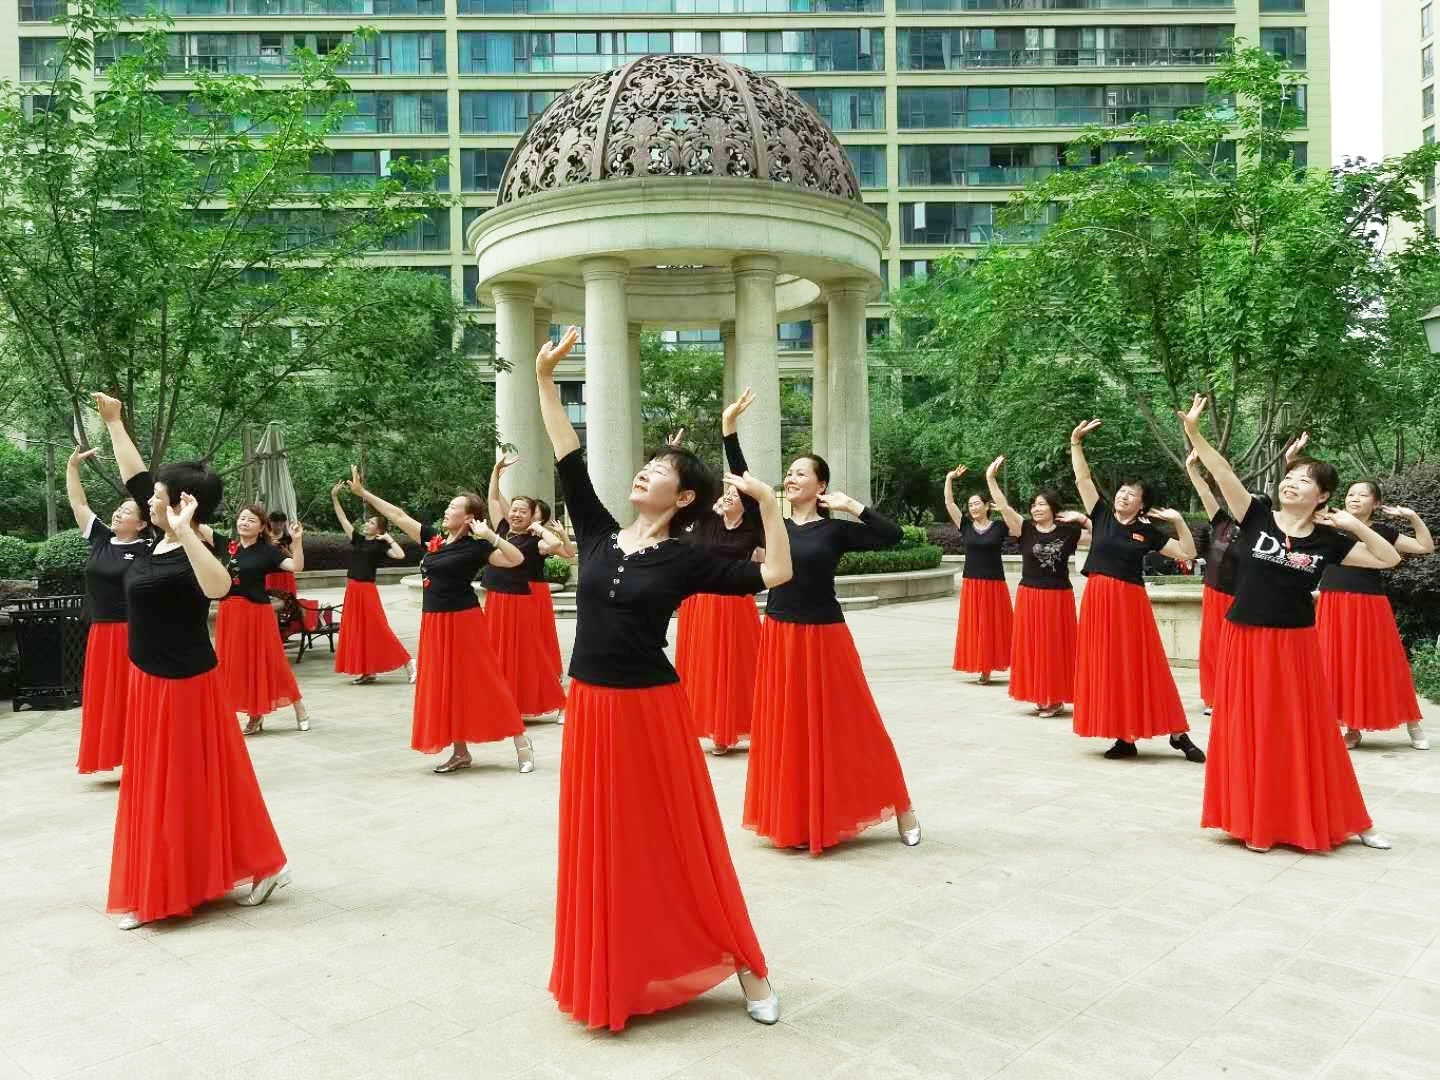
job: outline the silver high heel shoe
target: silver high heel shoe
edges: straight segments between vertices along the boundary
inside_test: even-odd
[[[780,1017],[780,1013],[778,996],[771,985],[770,994],[764,999],[753,999],[746,996],[745,1001],[746,1010],[751,1019],[768,1026],[776,1024]],[[771,984],[767,978],[767,987]]]
[[[250,894],[236,901],[239,906],[256,907],[265,903],[277,889],[290,885],[291,877],[288,866],[283,868],[275,874],[253,883]]]
[[[516,745],[517,753],[518,771],[522,774],[527,774],[533,772],[535,767],[533,743],[528,736],[522,736],[521,742]]]
[[[310,729],[310,720],[307,712],[306,714],[297,714],[295,719],[297,730],[303,732],[308,732]]]
[[[897,827],[903,844],[908,847],[917,847],[921,840],[921,827],[917,819],[915,826],[911,829],[905,829],[899,825],[897,819]]]
[[[121,917],[117,924],[118,928],[123,931],[128,931],[137,928],[142,925],[142,921],[138,918],[138,913],[133,911],[125,914]]]

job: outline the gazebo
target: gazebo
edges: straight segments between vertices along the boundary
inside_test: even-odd
[[[553,488],[531,363],[551,323],[579,322],[584,328],[588,458],[599,495],[614,512],[623,513],[634,471],[642,464],[639,352],[641,328],[719,328],[724,348],[726,394],[751,385],[758,398],[745,422],[745,448],[752,470],[773,484],[782,476],[777,323],[810,319],[813,325],[813,448],[831,462],[832,486],[868,503],[870,460],[865,318],[866,302],[878,294],[888,223],[863,205],[857,180],[839,141],[803,101],[768,78],[711,56],[652,55],[587,79],[560,96],[537,118],[508,161],[496,207],[473,222],[466,239],[477,260],[480,292],[496,310],[496,355],[511,367],[496,373],[496,415],[500,438],[523,449],[513,490],[549,498]]]

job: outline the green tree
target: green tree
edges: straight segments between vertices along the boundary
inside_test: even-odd
[[[323,141],[353,106],[339,71],[350,52],[344,44],[324,57],[298,49],[284,84],[263,86],[257,78],[194,73],[194,91],[165,91],[168,20],[149,20],[141,34],[122,33],[115,18],[83,0],[71,8],[54,77],[45,87],[0,86],[0,354],[0,371],[23,371],[47,432],[67,432],[83,418],[85,392],[102,388],[121,399],[142,451],[155,460],[167,456],[183,430],[187,452],[216,457],[248,422],[263,418],[292,382],[345,372],[372,355],[405,348],[389,276],[364,269],[364,258],[448,203],[429,189],[442,163],[399,167],[375,183],[324,189],[312,177],[312,162],[330,152]],[[93,95],[82,77],[102,54],[109,62]]]
[[[1294,104],[1303,77],[1260,50],[1240,48],[1211,83],[1212,106],[1164,123],[1148,121],[1087,131],[1072,146],[1071,161],[1104,163],[1063,169],[1025,189],[1003,215],[995,244],[973,262],[953,254],[925,281],[897,291],[896,304],[911,369],[965,397],[972,430],[1004,417],[1011,446],[1039,436],[1055,447],[1048,465],[1038,445],[1026,454],[1037,481],[1054,465],[1070,425],[1088,415],[1102,415],[1133,457],[1148,458],[1148,473],[1176,480],[1186,448],[1172,412],[1198,390],[1210,395],[1218,444],[1252,483],[1275,477],[1285,442],[1304,427],[1371,459],[1395,426],[1420,419],[1429,399],[1418,376],[1420,327],[1392,303],[1406,282],[1418,300],[1438,263],[1434,240],[1423,232],[1397,257],[1379,253],[1375,239],[1391,219],[1420,225],[1419,186],[1440,160],[1440,147],[1431,146],[1381,163],[1353,162],[1338,170],[1296,170],[1290,140],[1305,120]],[[1028,245],[1008,243],[1039,219],[1051,221]],[[1128,417],[1138,412],[1148,449],[1139,454]],[[1060,402],[1076,411],[1056,416]]]
[[[643,437],[646,453],[664,444],[667,436],[681,427],[686,428],[685,443],[709,464],[718,468],[723,459],[720,426],[724,406],[723,395],[724,360],[721,351],[700,346],[676,346],[665,343],[658,334],[646,333],[641,338],[641,408]]]

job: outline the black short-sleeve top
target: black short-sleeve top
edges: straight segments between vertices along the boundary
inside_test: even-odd
[[[841,557],[849,551],[875,550],[892,547],[904,539],[901,528],[867,507],[858,521],[819,517],[800,526],[788,518],[785,523],[790,544],[793,575],[790,581],[768,591],[766,616],[780,621],[808,624],[831,624],[844,622],[843,614],[835,592],[836,571]]]
[[[1069,561],[1077,549],[1083,531],[1077,526],[1057,522],[1049,531],[1040,531],[1028,518],[1023,524],[1018,542],[1022,558],[1021,584],[1030,588],[1051,589],[1070,589]]]
[[[1091,520],[1092,536],[1090,551],[1082,573],[1087,576],[1098,574],[1136,585],[1144,585],[1144,563],[1146,555],[1163,548],[1169,539],[1168,535],[1153,523],[1143,518],[1137,518],[1129,523],[1121,523],[1111,508],[1101,499],[1087,511]]]
[[[420,564],[422,579],[422,613],[446,613],[466,610],[479,606],[479,601],[472,587],[473,582],[495,549],[492,544],[467,534],[447,543],[445,533],[428,524],[421,527],[420,538],[423,554]]]
[[[347,578],[352,581],[373,583],[377,580],[377,569],[389,559],[389,542],[381,539],[368,539],[358,531],[352,531],[347,566]]]
[[[973,520],[967,516],[963,521],[960,530],[963,543],[965,560],[962,577],[968,579],[991,580],[1005,580],[1002,549],[1008,531],[1003,523],[992,520],[983,531],[977,528]]]
[[[131,542],[117,542],[111,529],[92,514],[85,536],[91,550],[85,568],[85,581],[87,605],[92,622],[107,623],[125,622],[127,617],[124,588],[124,578],[134,561],[151,544],[151,538],[145,534]]]
[[[199,675],[216,668],[216,658],[209,635],[208,616],[211,601],[202,591],[185,551],[179,547],[156,554],[148,544],[136,556],[123,580],[129,626],[128,647],[130,660],[143,672],[162,678],[183,679]],[[143,471],[130,479],[125,487],[143,508],[154,492],[151,474]]]
[[[539,538],[528,532],[511,536],[509,520],[502,520],[496,531],[498,535],[507,539],[520,551],[525,560],[520,565],[513,567],[498,567],[487,562],[482,573],[482,584],[487,592],[528,595],[530,582],[544,579],[544,556],[539,547]]]
[[[1376,595],[1383,595],[1385,591],[1385,580],[1383,571],[1369,568],[1345,566],[1335,562],[1327,566],[1322,573],[1319,588],[1320,592],[1346,592]],[[1399,529],[1388,523],[1371,523],[1369,527],[1394,547],[1400,535]]]
[[[1232,542],[1238,564],[1235,600],[1226,618],[1237,624],[1278,628],[1301,628],[1315,625],[1313,593],[1324,571],[1330,566],[1340,564],[1357,542],[1355,538],[1334,528],[1317,524],[1307,536],[1288,536],[1275,522],[1273,512],[1254,498]]]
[[[225,536],[217,532],[212,540],[214,548],[226,565],[231,577],[231,590],[224,599],[240,598],[256,604],[269,604],[270,599],[265,589],[266,576],[275,571],[288,556],[281,548],[267,541],[257,541],[247,546],[235,538]]]
[[[1203,580],[1205,585],[1221,593],[1234,596],[1238,561],[1232,546],[1239,528],[1227,510],[1220,508],[1210,520],[1211,529]]]
[[[702,546],[672,538],[627,555],[618,545],[619,525],[594,492],[582,450],[575,450],[556,464],[580,554],[575,640],[569,671],[574,679],[609,688],[636,689],[676,683],[679,679],[664,653],[669,620],[684,598],[694,594],[744,595],[759,593],[765,587],[758,563],[722,558]]]

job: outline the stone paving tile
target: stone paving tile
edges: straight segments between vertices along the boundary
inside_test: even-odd
[[[471,772],[436,778],[430,761],[406,750],[412,689],[398,677],[357,689],[329,671],[329,654],[310,656],[297,668],[315,724],[303,735],[279,717],[249,747],[296,879],[260,910],[216,902],[191,916],[121,935],[104,911],[116,781],[73,774],[77,712],[7,714],[0,729],[6,764],[0,845],[0,1080],[46,1078],[385,1080],[455,1077],[658,1080],[927,1080],[931,1078],[1232,1080],[1416,1078],[1435,1074],[1440,1049],[1440,756],[1411,752],[1400,738],[1369,736],[1352,758],[1377,823],[1396,843],[1391,853],[1347,845],[1330,855],[1254,854],[1197,826],[1204,772],[1158,744],[1133,762],[1104,762],[1101,741],[1074,739],[1066,717],[1047,720],[949,670],[954,600],[858,612],[849,620],[925,826],[925,843],[909,851],[883,826],[821,858],[778,850],[738,827],[746,755],[707,759],[740,878],[785,1011],[781,1025],[765,1030],[746,1019],[734,981],[676,1012],[636,1021],[623,1035],[587,1031],[559,1013],[548,993],[560,725],[532,725],[539,769],[521,777],[507,745],[478,748]],[[381,590],[400,636],[414,646],[419,618],[402,587]],[[1208,736],[1192,670],[1176,671],[1198,743]]]

